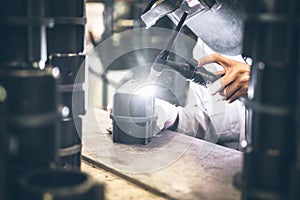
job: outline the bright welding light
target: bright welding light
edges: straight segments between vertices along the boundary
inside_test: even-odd
[[[135,92],[136,95],[142,96],[147,98],[148,97],[153,97],[155,92],[155,85],[142,85],[142,86],[138,88]]]

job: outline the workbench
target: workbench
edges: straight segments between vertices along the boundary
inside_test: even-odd
[[[111,124],[111,120],[108,112],[98,109],[89,109],[87,113],[83,118],[83,135],[82,139],[83,149],[82,156],[84,160],[93,166],[110,172],[123,179],[160,197],[167,199],[232,200],[240,200],[240,193],[232,184],[234,175],[241,171],[242,161],[242,153],[238,151],[182,134],[165,130],[154,136],[151,142],[146,145],[132,145],[113,143],[111,134],[106,130]],[[125,195],[123,199],[127,199]]]

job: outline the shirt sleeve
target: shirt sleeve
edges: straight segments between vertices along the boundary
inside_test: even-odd
[[[230,104],[223,100],[222,101],[223,96],[213,95],[215,96],[210,95],[209,89],[194,83],[191,83],[190,86],[188,98],[188,102],[186,106],[178,108],[178,115],[179,119],[178,126],[178,132],[197,137],[214,143],[222,141],[225,142],[237,142],[240,140],[240,136],[241,132],[244,132],[244,116],[245,110],[244,106],[240,101],[236,101]]]

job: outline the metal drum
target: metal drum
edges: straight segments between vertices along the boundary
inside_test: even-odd
[[[85,26],[86,22],[84,9],[85,5],[85,0],[55,0],[51,2],[50,11],[51,15],[55,20],[55,28],[47,30],[48,54],[48,62],[50,66],[59,67],[60,75],[58,88],[59,104],[62,106],[68,108],[69,112],[67,116],[62,116],[59,123],[59,140],[58,163],[59,167],[71,169],[80,170],[81,154],[81,125],[82,123],[79,115],[83,115],[86,113],[84,84],[85,80],[85,55],[82,54],[84,47]]]
[[[5,88],[6,92],[5,119],[6,119],[5,136],[5,145],[1,146],[4,147],[6,175],[7,179],[6,184],[6,191],[7,199],[15,199],[18,179],[27,171],[39,168],[50,168],[55,163],[57,152],[57,92],[56,81],[52,74],[50,68],[44,71],[27,66],[27,69],[7,68],[0,69],[0,79],[1,85]]]
[[[7,93],[6,116],[7,123],[6,130],[8,137],[9,157],[11,168],[13,168],[21,173],[27,169],[32,169],[42,167],[49,167],[55,160],[57,148],[56,144],[57,118],[57,111],[56,80],[52,75],[50,70],[43,71],[35,69],[10,69],[5,70],[0,70],[0,79],[2,84],[6,89]]]
[[[49,57],[49,65],[59,69],[60,72],[58,90],[58,99],[60,105],[68,110],[68,114],[63,116],[59,119],[58,140],[59,145],[58,156],[58,166],[62,168],[78,170],[80,171],[81,165],[81,145],[82,123],[81,119],[78,115],[84,115],[86,111],[85,108],[85,92],[83,88],[83,84],[85,81],[85,55],[81,54],[54,54]]]
[[[60,120],[59,129],[60,129],[59,140],[58,161],[58,165],[63,168],[70,169],[80,170],[81,163],[82,137],[82,119],[79,117],[75,118],[65,118]]]
[[[26,174],[20,182],[21,190],[20,195],[20,199],[41,200],[49,199],[56,200],[64,200],[68,199],[77,200],[104,200],[104,186],[96,182],[87,174],[74,171],[62,170],[56,170],[40,170],[30,172]]]
[[[270,2],[256,0],[254,1],[245,1],[246,16],[244,38],[244,54],[252,58],[253,62],[247,100],[245,100],[245,104],[251,114],[248,126],[247,135],[247,144],[244,154],[244,167],[241,179],[240,186],[243,192],[243,199],[254,199],[258,200],[263,199],[275,200],[280,199],[289,199],[288,196],[290,185],[289,175],[291,167],[295,161],[296,151],[295,137],[296,130],[295,117],[297,82],[297,64],[298,50],[296,41],[299,34],[293,21],[295,17],[295,9],[300,5],[294,0],[287,1],[277,0]]]

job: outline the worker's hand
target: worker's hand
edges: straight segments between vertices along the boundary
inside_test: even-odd
[[[198,63],[199,67],[200,67],[206,64],[212,63],[216,63],[222,66],[224,70],[215,73],[222,76],[218,81],[211,85],[212,93],[213,95],[219,92],[220,94],[224,96],[226,100],[230,103],[234,101],[240,97],[246,97],[248,89],[250,77],[250,65],[225,57],[217,53],[215,53],[208,56],[201,58]]]
[[[158,126],[159,130],[166,129],[170,128],[174,123],[175,122],[178,115],[178,110],[176,106],[166,101],[162,100],[158,98],[155,98],[155,112],[158,116],[157,123],[157,128]]]

